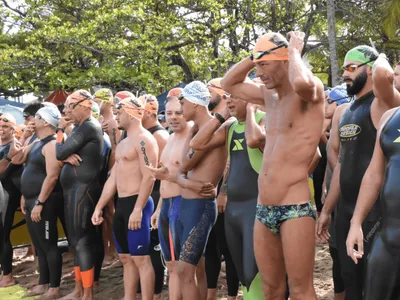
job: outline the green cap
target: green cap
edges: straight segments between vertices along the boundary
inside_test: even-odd
[[[92,101],[92,116],[97,119],[99,118],[100,114],[100,110],[99,106],[96,102]]]
[[[379,54],[376,49],[366,45],[362,45],[354,48],[347,52],[346,56],[345,57],[345,61],[354,61],[362,63],[367,63],[367,65],[372,66],[374,62],[377,58]]]

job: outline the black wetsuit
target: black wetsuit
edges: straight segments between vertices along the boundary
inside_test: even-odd
[[[164,283],[164,272],[165,268],[162,262],[161,257],[161,250],[160,243],[158,235],[158,230],[151,230],[150,235],[150,255],[155,274],[155,287],[154,292],[156,295],[161,293]],[[155,180],[153,190],[151,194],[154,204],[154,209],[156,209],[159,201],[160,195],[160,180]],[[161,125],[157,125],[153,127],[148,129],[147,129],[152,135],[156,132],[160,130],[166,131]],[[138,293],[140,293],[141,289],[139,283],[138,288]],[[161,153],[158,154],[161,156]]]
[[[61,271],[62,263],[61,254],[58,250],[57,244],[58,240],[57,215],[58,207],[62,202],[62,191],[58,180],[52,192],[44,204],[41,214],[41,219],[38,223],[31,220],[31,213],[40,194],[43,183],[46,177],[46,160],[42,153],[43,147],[49,142],[55,140],[55,136],[51,135],[34,144],[28,154],[21,180],[22,194],[25,198],[26,218],[29,233],[38,256],[39,268],[39,285],[48,284],[51,288],[59,287],[61,278]],[[46,199],[39,199],[42,201]]]
[[[10,236],[14,220],[14,216],[16,211],[20,204],[21,195],[20,191],[15,184],[13,180],[13,172],[20,172],[21,166],[17,166],[9,164],[5,172],[0,175],[0,179],[3,187],[4,195],[3,199],[0,199],[4,202],[0,206],[3,223],[3,232],[2,249],[0,262],[3,270],[3,275],[7,275],[11,273],[12,269],[12,263],[13,251]],[[6,157],[10,149],[11,143],[5,144],[7,145],[0,146],[0,160]]]
[[[60,180],[63,190],[65,205],[65,214],[69,243],[73,250],[75,267],[79,267],[81,273],[91,270],[94,267],[97,256],[96,247],[104,247],[100,231],[96,230],[91,221],[93,212],[101,193],[101,189],[99,178],[102,167],[103,133],[100,125],[96,120],[89,118],[80,125],[74,128],[64,144],[56,143],[56,151],[57,159],[61,161],[66,159],[74,153],[80,156],[82,160],[79,166],[76,167],[69,164],[65,164],[61,171]],[[93,282],[85,282],[85,276],[82,277],[84,287],[90,287]]]
[[[339,123],[340,149],[340,160],[341,166],[340,179],[341,197],[338,203],[336,221],[335,225],[337,246],[345,289],[345,299],[350,300],[361,300],[364,286],[365,269],[367,257],[376,233],[380,225],[380,203],[379,198],[363,224],[364,240],[364,258],[356,265],[347,254],[346,243],[347,236],[350,228],[350,221],[354,212],[362,179],[371,160],[375,144],[376,136],[376,131],[371,118],[371,105],[375,97],[372,91],[362,97],[353,102],[349,108],[345,110]]]
[[[367,274],[364,298],[366,300],[395,300],[400,299],[400,285],[399,281],[400,269],[400,203],[399,201],[400,189],[400,112],[398,108],[387,122],[382,130],[380,137],[380,144],[386,160],[386,166],[384,183],[380,195],[382,211],[382,224],[373,244],[368,260],[367,269]]]

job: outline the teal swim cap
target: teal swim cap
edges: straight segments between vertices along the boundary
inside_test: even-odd
[[[347,52],[346,56],[345,57],[345,61],[356,61],[362,63],[367,63],[367,65],[372,66],[374,62],[377,58],[379,54],[376,49],[366,45],[362,45],[354,48]]]

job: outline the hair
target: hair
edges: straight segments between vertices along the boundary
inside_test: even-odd
[[[43,102],[38,101],[34,101],[29,103],[24,107],[23,112],[24,113],[28,113],[30,115],[34,116],[39,109],[45,106],[43,103]]]
[[[61,114],[61,115],[65,114],[63,113],[65,106],[65,104],[61,104],[57,105],[57,107],[59,111]]]

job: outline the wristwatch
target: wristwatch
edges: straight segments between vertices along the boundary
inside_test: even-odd
[[[56,132],[61,131],[64,133],[65,131],[65,129],[60,127],[59,126],[56,130]]]
[[[36,206],[43,206],[44,204],[44,202],[41,202],[38,198],[35,203]]]
[[[254,56],[252,52],[249,57],[251,61],[252,60],[253,61],[254,60]]]

